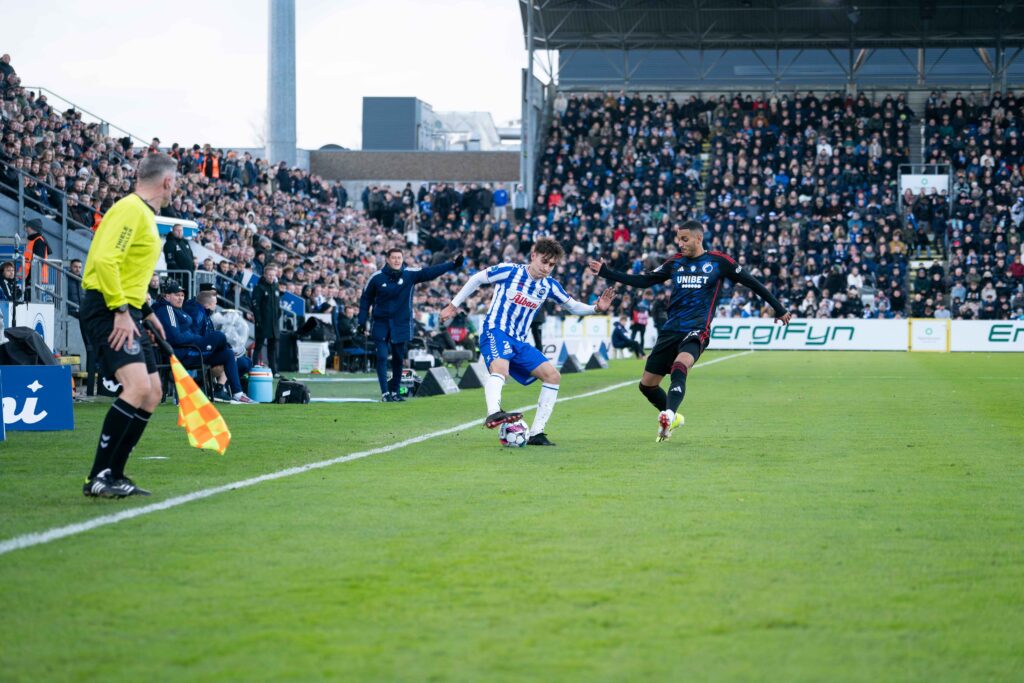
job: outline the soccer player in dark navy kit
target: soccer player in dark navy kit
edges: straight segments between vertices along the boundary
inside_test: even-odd
[[[408,268],[404,266],[404,255],[402,249],[392,248],[387,251],[385,266],[369,279],[361,296],[358,318],[357,335],[364,335],[371,308],[373,318],[370,336],[376,344],[376,368],[383,402],[399,402],[405,400],[399,395],[402,367],[407,352],[408,342],[412,339],[413,321],[412,298],[415,285],[435,279],[445,273],[459,269],[463,263],[463,257],[460,253],[454,260],[424,268]],[[387,363],[390,351],[392,375],[389,386],[387,376]]]
[[[700,222],[691,219],[677,228],[675,241],[680,251],[653,271],[637,276],[611,270],[601,261],[591,261],[589,265],[594,273],[609,280],[640,288],[648,288],[672,279],[672,291],[667,320],[661,329],[655,346],[648,358],[640,384],[640,391],[659,411],[658,442],[667,440],[675,429],[683,424],[683,416],[677,412],[685,394],[687,373],[708,345],[711,324],[724,279],[746,286],[772,306],[776,319],[786,325],[793,317],[763,284],[750,275],[728,255],[703,249],[704,229]],[[659,385],[666,374],[672,376],[668,394]]]

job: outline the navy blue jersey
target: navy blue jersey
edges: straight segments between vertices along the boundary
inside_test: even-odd
[[[358,325],[365,325],[372,312],[373,324],[370,337],[376,341],[407,342],[412,339],[413,325],[413,291],[416,284],[429,281],[457,268],[452,260],[437,265],[421,268],[408,268],[403,266],[399,271],[386,267],[376,273],[369,278],[361,296],[358,317]]]
[[[774,309],[777,316],[781,317],[786,311],[779,301],[757,280],[751,276],[729,256],[720,252],[706,251],[701,256],[691,259],[677,253],[653,271],[640,275],[631,275],[615,271],[603,266],[599,274],[609,280],[637,287],[645,288],[672,280],[672,292],[668,309],[668,319],[660,330],[671,332],[683,332],[700,331],[703,335],[708,335],[724,279],[746,286],[770,304]]]

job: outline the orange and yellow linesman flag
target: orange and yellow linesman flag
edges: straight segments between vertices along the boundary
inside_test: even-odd
[[[178,425],[184,427],[191,445],[196,448],[216,450],[222,456],[230,443],[231,434],[223,418],[219,412],[203,393],[193,379],[175,356],[171,355],[170,360],[178,396],[179,414]]]

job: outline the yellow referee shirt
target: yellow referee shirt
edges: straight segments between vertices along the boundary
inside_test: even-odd
[[[116,202],[104,216],[96,231],[89,250],[84,268],[82,284],[85,289],[96,290],[102,293],[108,308],[113,309],[126,303],[140,309],[145,302],[150,281],[161,252],[161,242],[158,232],[155,213],[151,207],[136,194],[132,193]]]

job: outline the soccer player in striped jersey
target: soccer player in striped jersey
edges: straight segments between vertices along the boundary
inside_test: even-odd
[[[480,271],[471,277],[440,314],[442,323],[455,316],[460,306],[483,284],[494,284],[492,300],[481,329],[480,344],[481,354],[489,371],[484,387],[488,414],[484,424],[489,428],[521,419],[522,413],[502,411],[500,403],[503,386],[509,376],[524,386],[540,378],[542,384],[537,412],[530,430],[528,445],[553,446],[544,430],[555,406],[561,375],[540,351],[526,341],[532,321],[540,306],[550,297],[573,315],[587,315],[609,309],[615,288],[608,288],[594,305],[583,304],[569,296],[558,282],[550,276],[564,256],[564,250],[558,242],[549,238],[540,238],[533,246],[528,264],[502,263]]]
[[[659,428],[656,441],[666,441],[675,429],[683,424],[683,416],[677,412],[684,398],[688,372],[708,345],[712,320],[724,278],[747,287],[773,307],[777,320],[787,325],[792,316],[761,282],[750,275],[727,254],[705,250],[703,246],[704,229],[700,221],[690,220],[677,227],[675,241],[680,251],[653,271],[638,276],[611,270],[602,261],[592,260],[589,265],[594,273],[609,280],[635,287],[648,288],[671,280],[672,294],[670,300],[667,320],[662,326],[655,346],[647,359],[639,390],[659,412]],[[665,374],[671,375],[671,385],[667,395],[660,385]]]

